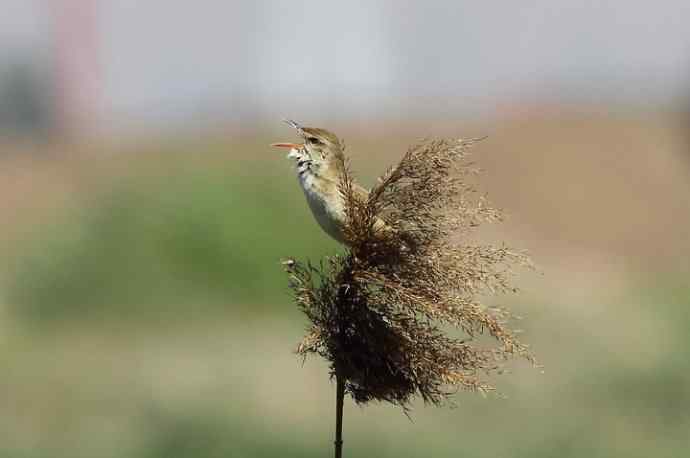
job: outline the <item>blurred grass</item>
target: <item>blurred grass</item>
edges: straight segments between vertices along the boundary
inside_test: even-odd
[[[0,423],[13,427],[0,436],[0,457],[214,458],[218,457],[325,456],[331,448],[332,390],[322,364],[310,361],[302,368],[289,350],[301,333],[298,323],[273,314],[249,322],[232,313],[219,322],[213,309],[203,309],[194,320],[162,329],[153,327],[104,329],[75,325],[66,330],[43,334],[18,335],[7,341],[1,353],[2,390],[13,395],[5,400]],[[690,288],[684,277],[652,276],[640,278],[624,297],[581,305],[574,309],[553,305],[551,295],[541,296],[529,307],[525,330],[546,368],[545,375],[521,368],[497,381],[508,400],[460,394],[458,410],[415,407],[411,423],[395,408],[373,405],[360,410],[348,403],[345,422],[347,456],[522,457],[683,457],[690,445],[690,367],[686,353],[690,347]],[[33,431],[35,445],[21,445],[27,434],[10,434],[16,429]],[[121,303],[114,303],[107,313],[117,312]],[[286,307],[292,317],[300,316],[292,306]]]
[[[181,306],[210,307],[258,307],[290,301],[285,294],[286,279],[280,265],[281,256],[295,255],[318,258],[339,248],[323,235],[312,220],[286,163],[283,167],[261,162],[262,174],[244,175],[212,164],[177,166],[170,169],[126,175],[100,184],[83,202],[51,221],[45,221],[35,227],[14,249],[5,288],[8,301],[21,316],[32,320],[53,320],[91,316],[140,317]]]
[[[0,456],[34,458],[53,457],[190,458],[295,456],[327,456],[331,450],[332,386],[321,363],[311,360],[302,368],[288,347],[299,337],[299,325],[276,317],[251,323],[236,319],[214,324],[209,316],[192,326],[169,327],[165,333],[98,333],[79,336],[69,332],[11,342],[5,348],[0,369],[7,375],[2,385],[16,394],[0,418],[22,412],[24,421],[43,434],[38,446],[2,450],[23,440],[21,434],[2,439]],[[634,320],[623,324],[624,343],[633,359],[623,358],[602,340],[615,322],[604,318],[599,325],[573,320],[559,321],[564,312],[545,303],[535,305],[546,312],[527,330],[546,367],[546,373],[516,367],[513,374],[497,381],[508,399],[487,398],[466,393],[458,394],[459,409],[414,408],[411,422],[398,410],[381,404],[360,409],[347,402],[345,432],[347,456],[522,457],[648,457],[676,458],[684,456],[690,443],[686,433],[690,427],[690,373],[686,356],[690,338],[690,323],[681,319],[690,304],[690,287],[681,280],[660,285],[642,285],[619,302],[607,304],[612,311],[624,305],[630,315],[653,309],[663,332],[656,343],[640,341],[641,331]],[[660,345],[651,357],[645,346]],[[56,367],[45,363],[56,358]]]

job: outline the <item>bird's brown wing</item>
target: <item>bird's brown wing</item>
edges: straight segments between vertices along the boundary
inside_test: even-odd
[[[361,200],[362,202],[366,202],[369,196],[369,191],[363,187],[356,183],[353,183],[353,190],[357,199]],[[376,217],[376,219],[374,222],[374,230],[378,232],[380,231],[382,232],[395,231],[386,221],[379,217]]]

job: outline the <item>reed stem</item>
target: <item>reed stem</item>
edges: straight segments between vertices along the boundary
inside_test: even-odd
[[[336,426],[334,446],[335,446],[335,458],[342,458],[342,447],[343,443],[342,436],[342,431],[343,409],[345,385],[344,380],[340,375],[336,375]]]

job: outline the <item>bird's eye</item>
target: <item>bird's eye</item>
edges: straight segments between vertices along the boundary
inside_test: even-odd
[[[311,143],[317,145],[321,144],[322,143],[318,138],[314,137],[310,137],[306,140]]]

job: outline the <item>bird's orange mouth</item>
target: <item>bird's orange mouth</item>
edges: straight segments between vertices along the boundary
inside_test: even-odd
[[[269,146],[284,148],[287,148],[301,150],[304,146],[304,144],[290,143],[273,143]]]

